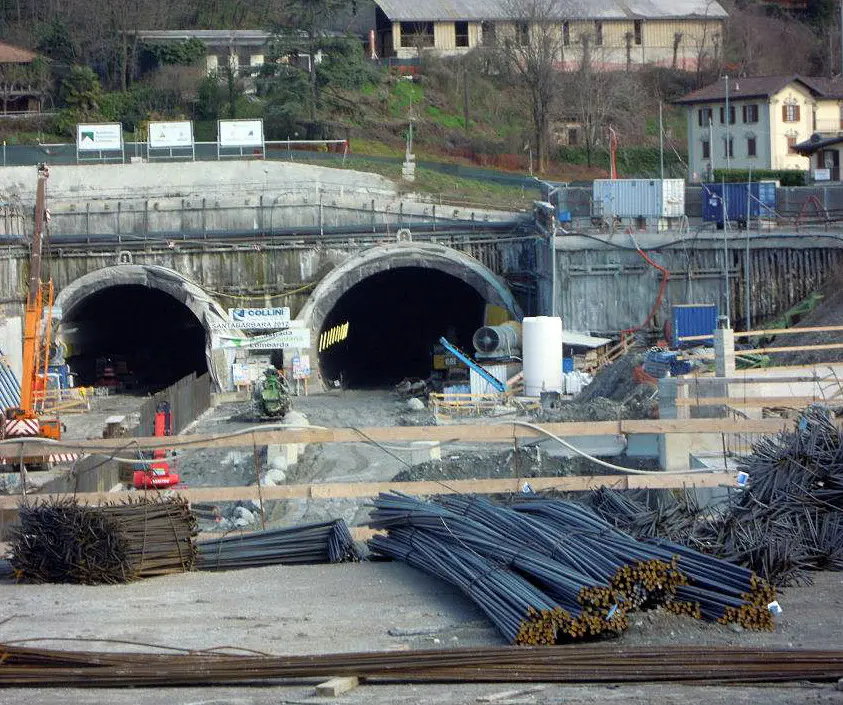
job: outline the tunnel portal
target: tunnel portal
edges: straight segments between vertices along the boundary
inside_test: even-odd
[[[77,302],[64,314],[60,332],[68,347],[67,361],[79,384],[86,386],[108,386],[122,391],[153,392],[166,387],[192,372],[201,374],[207,371],[205,330],[191,310],[171,295],[158,289],[140,285],[114,285],[94,291]]]
[[[475,288],[453,275],[437,269],[417,267],[400,267],[379,272],[367,277],[347,290],[339,299],[325,318],[320,334],[348,323],[348,336],[321,352],[319,361],[325,381],[339,380],[345,388],[371,388],[392,386],[406,377],[425,379],[431,374],[433,346],[442,335],[472,354],[471,342],[474,331],[484,323],[485,301]]]

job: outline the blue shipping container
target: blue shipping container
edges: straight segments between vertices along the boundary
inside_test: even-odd
[[[747,221],[747,205],[749,205],[749,218],[775,218],[777,182],[766,181],[749,183],[750,193],[747,192],[748,183],[710,183],[702,184],[702,212],[704,222],[724,223],[724,209],[727,221]]]
[[[713,345],[713,339],[683,343],[678,338],[689,336],[712,335],[717,327],[718,310],[716,304],[690,304],[686,305],[673,305],[672,318],[673,322],[672,329],[671,343],[674,348],[691,347],[698,345]]]

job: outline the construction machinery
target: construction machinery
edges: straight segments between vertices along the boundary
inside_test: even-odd
[[[33,240],[31,246],[28,289],[24,321],[23,360],[19,407],[4,408],[2,422],[2,436],[6,438],[39,437],[58,441],[61,436],[61,424],[58,418],[48,418],[43,415],[44,398],[49,374],[54,291],[51,278],[42,279],[42,251],[46,240],[45,227],[47,221],[46,204],[46,184],[49,174],[47,166],[42,164],[38,166]],[[42,458],[17,458],[9,461],[16,464],[23,463],[29,470],[46,468],[47,462]]]
[[[255,411],[261,418],[278,420],[283,418],[291,409],[291,399],[289,386],[284,376],[276,368],[270,368],[265,371],[263,381],[257,384],[253,396]]]
[[[166,489],[179,484],[180,480],[179,474],[171,471],[171,464],[167,457],[167,451],[163,449],[157,449],[151,452],[153,462],[145,464],[143,468],[135,470],[132,477],[134,488],[139,490],[150,489]],[[172,420],[170,404],[166,401],[157,403],[154,421],[154,437],[164,437],[172,435]]]

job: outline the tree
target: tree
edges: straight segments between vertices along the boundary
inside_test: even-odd
[[[590,37],[584,34],[579,40],[583,45],[582,57],[577,71],[567,74],[559,82],[566,97],[564,118],[579,125],[588,165],[592,167],[595,150],[610,126],[620,127],[622,132],[627,133],[633,126],[628,123],[637,113],[635,106],[641,104],[638,76],[625,72],[602,71],[595,68],[589,51]]]
[[[100,80],[94,71],[89,66],[74,66],[67,77],[61,82],[60,98],[66,107],[78,112],[83,116],[88,116],[94,114],[98,111],[102,94]]]
[[[320,57],[329,34],[328,29],[333,23],[333,18],[351,7],[353,11],[356,6],[354,0],[282,0],[278,10],[279,15],[274,24],[274,37],[272,41],[272,56],[275,60],[304,54],[308,55],[308,70],[310,93],[308,104],[310,120],[315,124],[317,120],[317,108],[319,100],[319,87],[317,77],[317,57]]]
[[[510,19],[510,24],[499,33],[495,43],[496,52],[516,78],[527,94],[531,118],[533,137],[540,172],[546,170],[549,138],[549,125],[554,102],[558,94],[557,85],[559,74],[554,65],[563,59],[563,42],[558,20],[561,16],[558,0],[504,0],[504,12]]]

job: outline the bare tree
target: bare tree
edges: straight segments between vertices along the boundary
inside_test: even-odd
[[[548,149],[550,120],[557,94],[558,72],[555,65],[563,60],[563,44],[560,24],[562,16],[558,0],[504,0],[503,6],[506,14],[510,19],[508,25],[497,32],[496,49],[499,56],[518,79],[528,96],[535,148],[540,172],[546,170]]]
[[[582,45],[582,56],[577,71],[565,75],[559,83],[565,95],[565,110],[560,116],[567,121],[578,124],[586,152],[588,166],[593,165],[594,153],[611,124],[628,134],[637,113],[635,106],[640,104],[640,90],[637,75],[629,72],[612,72],[598,70],[594,65],[589,49],[591,37],[584,35],[579,38]]]

